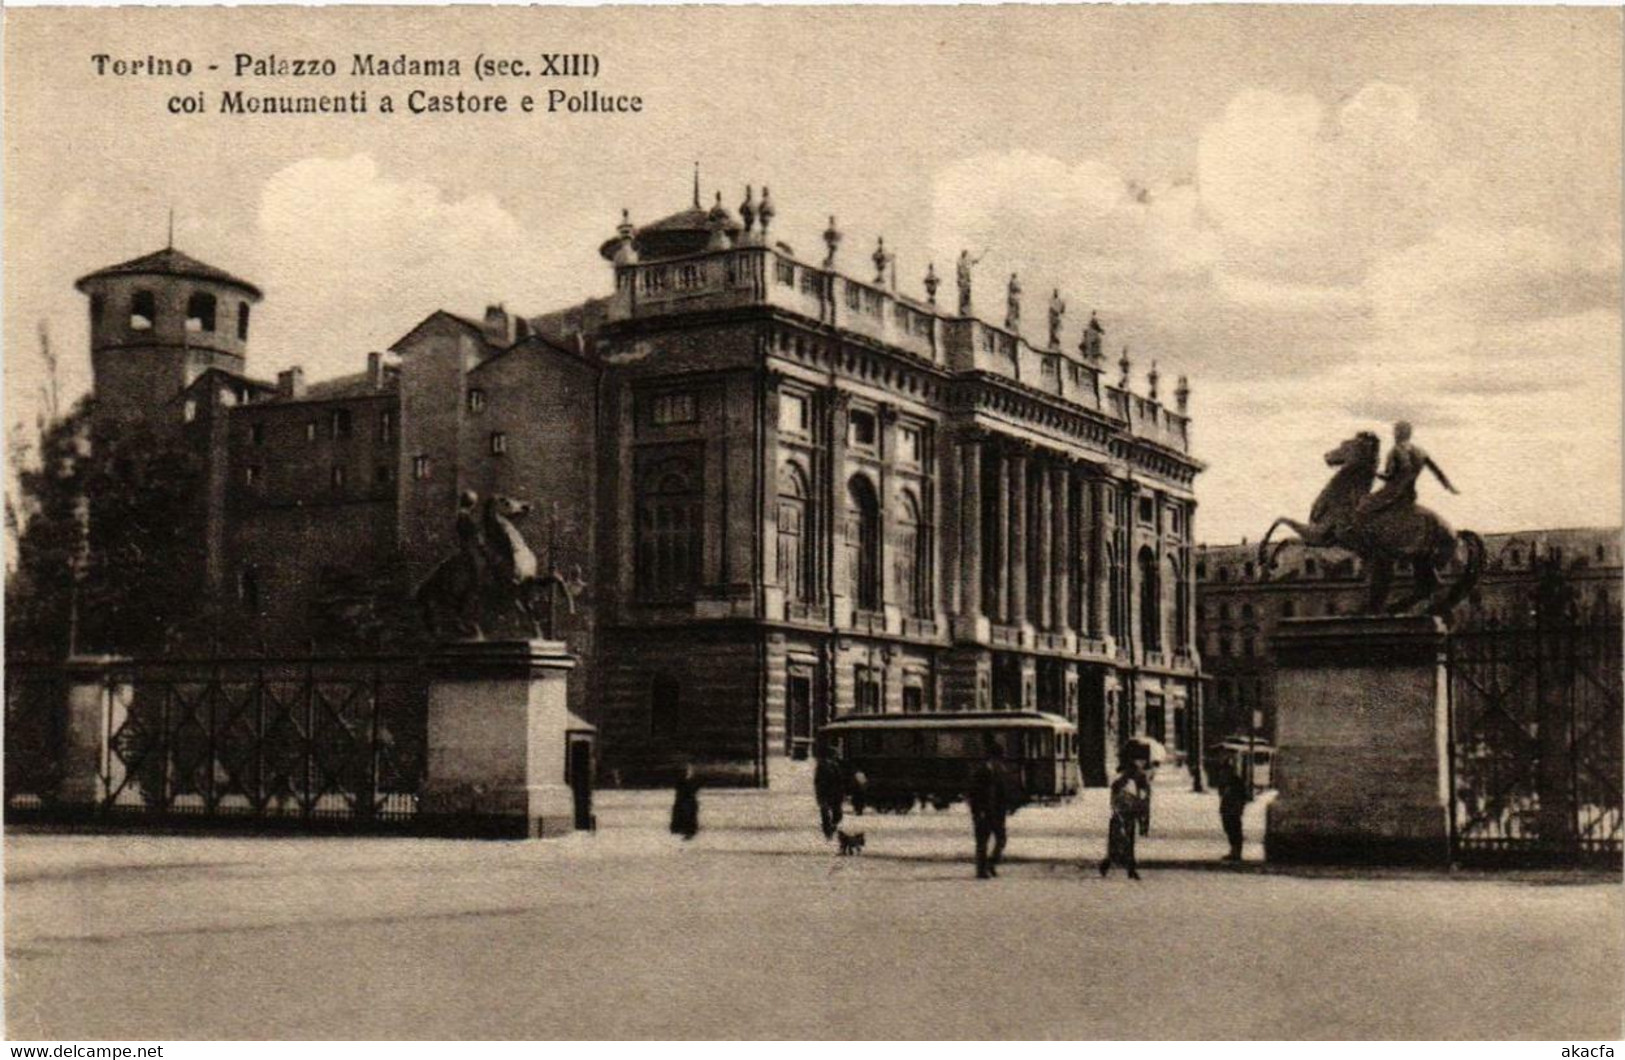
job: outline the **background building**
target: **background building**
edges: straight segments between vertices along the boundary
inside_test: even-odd
[[[581,606],[557,628],[583,660],[571,687],[577,711],[600,725],[605,770],[631,782],[687,757],[719,762],[744,782],[767,783],[773,760],[805,757],[822,722],[845,712],[1045,709],[1078,721],[1085,779],[1102,784],[1122,740],[1147,733],[1179,755],[1201,743],[1192,538],[1195,476],[1184,378],[1166,403],[1154,363],[1143,395],[1130,392],[1127,349],[1109,379],[1102,325],[1092,317],[1067,343],[1059,293],[1049,300],[1046,341],[1024,337],[1020,281],[1010,276],[1000,325],[975,316],[969,266],[959,273],[955,305],[940,304],[934,267],[919,299],[899,291],[891,255],[877,245],[869,280],[844,269],[833,220],[816,265],[768,233],[775,210],[765,189],[738,209],[702,208],[697,192],[689,208],[640,228],[626,219],[601,249],[614,274],[609,296],[547,315],[523,318],[495,305],[478,321],[436,311],[356,375],[307,385],[296,368],[270,384],[247,377],[248,308],[258,290],[171,249],[89,275],[98,408],[117,419],[174,425],[209,453],[207,585],[231,616],[219,633],[273,650],[377,644],[406,618],[408,590],[455,548],[455,500],[465,489],[537,503],[522,531],[548,564],[582,576]]]
[[[1366,596],[1362,564],[1356,555],[1338,548],[1316,549],[1293,543],[1284,548],[1268,573],[1259,568],[1256,544],[1199,546],[1196,561],[1198,641],[1208,682],[1205,725],[1210,741],[1248,732],[1254,710],[1261,713],[1260,739],[1274,742],[1276,714],[1270,641],[1279,620],[1360,613]],[[1520,626],[1532,622],[1536,586],[1544,563],[1556,564],[1567,578],[1580,618],[1618,622],[1621,598],[1621,532],[1619,528],[1544,530],[1486,535],[1486,570],[1455,620],[1460,623]],[[1394,599],[1400,594],[1407,567],[1397,568]],[[1441,576],[1447,580],[1461,573],[1455,565]]]

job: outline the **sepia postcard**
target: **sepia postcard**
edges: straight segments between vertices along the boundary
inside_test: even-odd
[[[1618,8],[1409,6],[829,6],[8,8],[4,13],[4,1035],[70,1056],[161,1057],[190,1041],[679,1040],[1543,1041],[1542,1056],[1613,1056],[1625,997],[1622,759],[1621,13]]]

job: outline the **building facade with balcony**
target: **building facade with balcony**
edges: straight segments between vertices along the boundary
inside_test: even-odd
[[[1179,754],[1201,744],[1193,537],[1195,476],[1184,378],[1166,401],[1153,363],[1144,393],[1131,392],[1127,351],[1110,371],[1095,318],[1064,339],[1064,306],[1051,299],[1045,340],[1026,337],[1019,281],[1009,278],[1001,324],[976,316],[967,265],[953,305],[940,304],[934,267],[919,298],[899,292],[886,248],[876,247],[870,280],[845,264],[833,219],[820,262],[805,260],[769,233],[775,210],[765,190],[733,212],[699,204],[644,227],[624,221],[601,250],[614,275],[609,296],[533,318],[492,307],[481,321],[436,311],[356,376],[306,387],[296,374],[257,384],[231,366],[184,381],[222,425],[208,433],[225,452],[211,562],[214,590],[237,605],[244,634],[273,642],[309,635],[316,595],[386,577],[392,564],[411,585],[454,549],[456,499],[465,490],[523,498],[538,506],[521,530],[549,566],[578,573],[586,589],[556,629],[582,659],[570,691],[577,711],[599,725],[604,773],[633,783],[686,759],[725,764],[741,782],[769,783],[775,762],[808,756],[821,723],[847,713],[1041,709],[1077,720],[1086,781],[1105,784],[1122,740],[1148,734]]]

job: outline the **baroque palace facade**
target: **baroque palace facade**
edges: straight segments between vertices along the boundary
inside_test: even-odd
[[[108,415],[173,423],[208,459],[207,583],[240,619],[242,638],[282,650],[308,646],[317,598],[336,585],[357,585],[392,557],[412,585],[455,549],[456,499],[467,489],[536,503],[522,530],[547,565],[579,573],[585,591],[556,629],[582,660],[570,687],[575,710],[599,726],[604,770],[629,783],[683,757],[725,765],[739,782],[767,784],[774,760],[806,757],[821,723],[844,713],[1041,709],[1077,720],[1086,781],[1106,783],[1120,742],[1137,733],[1162,740],[1178,759],[1201,743],[1193,545],[1194,475],[1185,380],[1166,403],[1152,365],[1145,394],[1131,393],[1126,350],[1109,378],[1101,325],[1093,317],[1063,345],[1060,295],[1048,302],[1047,342],[1024,338],[1020,283],[1011,276],[1001,325],[973,314],[969,264],[960,263],[955,305],[940,305],[934,267],[919,299],[898,292],[890,254],[878,246],[868,280],[844,270],[833,218],[821,263],[808,262],[768,234],[775,210],[765,189],[733,212],[699,204],[640,228],[625,219],[601,251],[614,272],[610,296],[530,319],[493,306],[480,321],[436,311],[356,375],[306,385],[298,368],[263,383],[245,371],[253,285],[170,249],[87,275],[98,408]]]

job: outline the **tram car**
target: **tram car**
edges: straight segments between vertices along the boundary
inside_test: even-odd
[[[833,755],[841,764],[853,795],[875,809],[900,812],[928,803],[941,810],[966,796],[974,767],[985,759],[988,739],[996,741],[1002,749],[1005,766],[1018,787],[1017,803],[1052,802],[1070,798],[1080,789],[1077,727],[1060,716],[1035,711],[1019,712],[861,715],[825,724],[818,736],[819,756]],[[862,773],[862,790],[853,790],[852,780]]]

